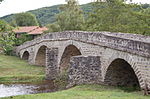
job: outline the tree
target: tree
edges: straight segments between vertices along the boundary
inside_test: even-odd
[[[32,37],[28,34],[21,34],[21,36],[20,37],[15,39],[15,46],[18,46],[24,43],[25,42],[33,40],[32,39]]]
[[[4,0],[0,0],[0,5],[1,3],[1,2]]]
[[[75,0],[68,0],[67,3],[68,4],[66,4],[61,7],[60,8],[61,12],[62,11],[61,13],[57,15],[57,23],[60,27],[61,31],[68,30],[82,30],[84,23],[84,17],[82,11],[79,6],[77,1]]]
[[[144,12],[143,10],[144,14],[150,15],[150,7],[146,9],[144,9]]]
[[[56,32],[60,31],[60,26],[56,23],[52,23],[54,24],[49,24],[45,26],[49,29],[46,31],[44,32],[46,33],[52,32]]]
[[[15,33],[11,30],[13,30],[13,27],[10,26],[5,22],[1,20],[0,21],[0,45],[1,45],[3,49],[5,54],[10,55],[11,55],[13,50],[13,46],[15,43]]]
[[[20,26],[38,26],[39,25],[37,20],[35,16],[36,15],[31,14],[33,13],[25,12],[27,13],[20,13],[15,15],[14,18],[16,22],[17,25]]]
[[[85,30],[96,31],[104,31],[117,32],[134,33],[148,35],[150,35],[149,30],[150,32],[150,28],[148,24],[148,20],[150,17],[150,15],[147,14],[147,15],[140,12],[138,11],[140,10],[135,11],[134,8],[142,10],[141,6],[140,5],[132,4],[127,4],[126,5],[125,0],[105,0],[105,2],[101,2],[101,0],[99,0],[93,3],[93,9],[92,13],[90,13],[86,23],[86,27]]]
[[[17,24],[15,20],[12,20],[9,24],[13,27],[17,27]]]
[[[144,9],[150,8],[150,4],[143,4],[142,7]]]

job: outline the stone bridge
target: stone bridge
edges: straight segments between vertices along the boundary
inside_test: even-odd
[[[67,31],[63,32],[58,32],[46,34],[31,41],[25,43],[17,48],[17,54],[23,59],[27,60],[30,64],[42,66],[46,66],[46,79],[52,79],[56,77],[63,72],[68,69],[69,79],[69,83],[72,84],[96,83],[102,83],[110,85],[118,85],[135,86],[139,86],[140,88],[144,88],[146,82],[149,88],[150,86],[150,37],[135,34],[121,33],[99,32],[72,31]]]

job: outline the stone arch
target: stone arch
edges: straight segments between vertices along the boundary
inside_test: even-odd
[[[117,85],[121,86],[136,87],[140,87],[140,86],[139,82],[138,77],[134,69],[126,60],[120,58],[116,58],[118,59],[113,60],[109,66],[108,67],[104,78],[104,82],[109,85],[113,85],[117,86],[115,85],[119,86]]]
[[[42,46],[41,45],[37,51],[35,59],[35,65],[42,66],[46,66],[46,50],[47,46],[43,45]]]
[[[64,50],[60,60],[59,68],[60,72],[62,72],[68,69],[70,61],[70,59],[72,56],[76,56],[81,55],[81,50],[80,52],[79,47],[78,49],[75,45],[71,44],[67,46]]]
[[[25,51],[22,56],[22,59],[27,60],[29,60],[29,57],[30,55],[28,51]]]

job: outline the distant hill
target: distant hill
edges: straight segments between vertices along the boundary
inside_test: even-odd
[[[31,12],[31,13],[35,14],[35,15],[41,24],[44,25],[49,24],[55,22],[55,15],[59,13],[60,13],[59,7],[63,5],[54,5],[54,6],[39,8],[39,9],[27,11],[27,12]],[[91,11],[92,5],[92,3],[87,3],[89,4],[80,5],[81,8],[84,12],[86,16],[86,13]],[[0,19],[4,20],[9,23],[10,22],[14,19],[13,18],[14,14],[9,14],[11,15],[7,15],[5,16],[0,18]],[[142,4],[142,8],[145,9],[150,8],[150,4]],[[136,8],[134,9],[133,10],[137,11],[135,10],[140,10]]]
[[[49,24],[55,22],[55,15],[59,13],[60,13],[59,7],[63,5],[54,5],[54,6],[39,8],[39,9],[27,11],[27,12],[31,12],[31,13],[35,14],[35,15],[41,24],[44,25]],[[81,9],[85,12],[89,12],[90,11],[92,6],[91,7],[91,3],[89,3],[87,4],[81,5]],[[9,14],[11,15],[7,15],[5,16],[0,18],[0,19],[4,20],[9,23],[10,22],[14,19],[13,18],[14,14]]]

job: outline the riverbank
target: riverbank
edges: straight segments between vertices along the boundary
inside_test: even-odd
[[[139,91],[128,92],[128,91],[118,88],[114,87],[107,86],[95,85],[82,85],[80,86],[79,86],[66,90],[56,92],[52,93],[46,93],[38,94],[26,95],[18,96],[3,98],[1,99],[11,99],[9,98],[18,99],[150,99],[150,96],[143,96],[141,92]]]
[[[3,54],[0,54],[0,83],[26,83],[33,82],[31,83],[43,81],[44,79],[45,72],[45,68],[43,67],[30,65],[25,61],[20,59],[20,58],[13,56],[7,56]]]

